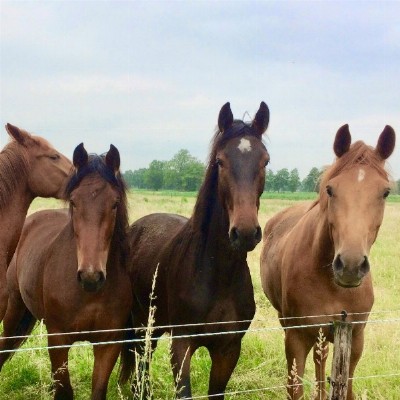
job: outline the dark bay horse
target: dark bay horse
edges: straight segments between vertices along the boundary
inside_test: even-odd
[[[7,123],[6,129],[12,140],[4,147],[0,154],[0,282],[0,322],[3,318],[7,305],[6,269],[13,255],[31,202],[36,196],[62,198],[64,193],[65,185],[72,167],[71,162],[54,148],[43,138],[31,135],[27,132]]]
[[[67,346],[63,348],[50,348],[51,369],[54,380],[54,399],[72,399],[73,395],[68,369],[68,347],[77,341],[103,342],[124,340],[125,334],[116,330],[129,324],[132,301],[132,293],[124,262],[126,255],[124,242],[128,226],[125,185],[119,171],[120,159],[118,150],[112,145],[105,156],[89,155],[81,144],[74,150],[73,161],[75,168],[66,187],[66,196],[70,204],[70,210],[47,210],[38,212],[28,217],[24,226],[18,246],[7,272],[9,299],[4,321],[4,338],[0,338],[0,370],[11,353],[1,353],[1,350],[17,348],[24,341],[11,336],[29,335],[37,319],[44,319],[48,333],[57,335],[48,336],[48,346]],[[119,344],[94,345],[94,366],[92,378],[92,399],[105,399],[109,377],[120,353],[122,357],[122,380],[124,376],[125,362],[132,360],[127,355],[128,348]],[[113,332],[81,333],[82,331],[115,330]],[[68,335],[61,335],[68,332],[75,332]]]
[[[202,345],[208,349],[212,362],[208,393],[214,398],[223,399],[226,386],[239,358],[242,338],[255,313],[255,305],[252,282],[247,262],[247,252],[252,251],[261,239],[262,232],[258,222],[259,199],[264,189],[265,169],[270,157],[261,139],[268,125],[270,111],[263,101],[252,122],[248,123],[233,118],[229,103],[225,104],[219,112],[218,129],[213,140],[208,167],[190,220],[178,215],[166,214],[151,214],[140,219],[133,224],[128,235],[132,250],[128,264],[134,290],[134,322],[136,327],[147,326],[153,278],[157,270],[154,295],[155,319],[153,337],[157,338],[168,331],[172,336],[171,360],[178,397],[185,398],[191,397],[190,364],[193,353]],[[232,334],[210,335],[229,331],[240,331]],[[137,352],[142,353],[144,348],[137,346]],[[183,335],[199,335],[180,338]],[[197,324],[185,326],[181,324]]]
[[[337,157],[335,163],[324,172],[320,182],[319,198],[311,204],[297,205],[284,210],[272,217],[265,226],[260,266],[262,285],[265,293],[277,311],[283,327],[292,327],[298,325],[313,325],[327,323],[338,318],[343,309],[348,313],[347,322],[366,321],[374,300],[368,254],[377,236],[384,214],[385,200],[390,190],[388,175],[384,168],[385,160],[392,154],[395,144],[395,132],[390,126],[386,126],[380,136],[375,150],[359,140],[352,145],[348,124],[338,130],[334,143],[334,151]],[[323,333],[326,340],[323,344],[323,354],[319,354],[316,342],[319,332],[319,325],[309,328],[285,329],[285,345],[289,376],[288,389],[290,399],[300,399],[303,395],[303,387],[296,385],[296,378],[300,383],[303,376],[306,357],[313,346],[317,380],[319,387],[318,399],[325,399],[325,367],[328,341],[333,342],[331,327],[323,327]],[[365,324],[354,324],[350,366],[351,378],[362,353]],[[348,399],[354,399],[351,379],[348,384]],[[291,373],[295,361],[297,368],[297,376]],[[305,317],[327,315],[320,318]]]

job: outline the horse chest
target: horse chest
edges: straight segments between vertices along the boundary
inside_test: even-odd
[[[169,306],[170,317],[172,320],[183,319],[200,322],[205,321],[222,321],[242,319],[249,319],[253,317],[255,308],[253,288],[249,272],[247,265],[234,266],[231,270],[220,271],[215,267],[197,271],[197,273],[192,279],[189,285],[181,286],[178,291],[170,291],[169,296]]]

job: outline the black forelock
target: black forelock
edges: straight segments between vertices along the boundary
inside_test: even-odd
[[[232,124],[228,129],[223,132],[218,131],[214,140],[214,144],[223,147],[226,142],[231,139],[236,137],[240,137],[248,135],[249,136],[255,136],[259,137],[260,136],[256,129],[253,127],[251,122],[245,122],[241,120],[234,120]]]
[[[88,161],[86,165],[78,169],[74,169],[74,170],[66,187],[66,195],[68,199],[71,193],[81,182],[85,177],[91,174],[97,173],[105,180],[113,186],[123,190],[123,185],[118,173],[117,176],[114,171],[104,163],[105,158],[105,154],[101,155],[94,154],[90,154]]]

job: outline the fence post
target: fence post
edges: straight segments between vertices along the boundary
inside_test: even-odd
[[[334,346],[330,384],[329,400],[345,400],[347,395],[351,349],[352,335],[352,324],[344,321],[348,313],[343,312],[343,321],[334,321]]]

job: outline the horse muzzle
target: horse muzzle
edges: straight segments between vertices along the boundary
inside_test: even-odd
[[[332,264],[333,271],[334,275],[334,279],[335,283],[342,287],[347,288],[352,288],[360,286],[364,277],[369,273],[370,267],[369,261],[367,256],[363,256],[355,262],[347,260],[341,254],[337,254]]]
[[[101,271],[94,271],[78,270],[77,277],[78,281],[83,289],[88,292],[97,292],[102,288],[104,284],[106,279],[105,274]]]
[[[232,247],[236,250],[240,250],[248,252],[253,250],[256,246],[261,240],[262,236],[262,231],[260,226],[255,227],[257,228],[245,230],[234,227],[231,228],[229,234],[229,239]]]

